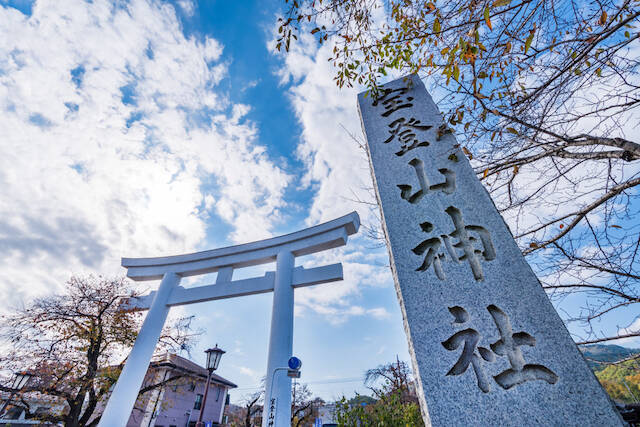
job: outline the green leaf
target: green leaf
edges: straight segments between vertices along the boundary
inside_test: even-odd
[[[441,29],[440,21],[439,21],[437,17],[434,21],[433,26],[433,32],[435,33],[439,33]]]
[[[460,71],[458,66],[456,64],[454,67],[453,74],[453,78],[457,81],[459,81]]]
[[[532,30],[529,35],[525,42],[525,44],[524,53],[526,54],[532,43],[534,37],[535,31],[536,30]]]

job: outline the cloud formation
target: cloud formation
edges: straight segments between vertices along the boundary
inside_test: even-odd
[[[207,232],[207,221],[213,214],[231,225],[230,239],[237,241],[253,240],[267,236],[280,218],[284,192],[291,178],[270,160],[266,148],[258,143],[256,126],[244,117],[250,109],[245,105],[232,105],[217,85],[227,75],[223,46],[214,39],[185,38],[173,6],[149,0],[133,0],[122,6],[103,0],[88,2],[65,2],[42,0],[35,3],[30,17],[8,6],[0,6],[0,224],[0,295],[11,303],[52,290],[72,273],[90,270],[118,274],[120,256],[153,256],[201,249]],[[194,3],[182,1],[182,8]]]

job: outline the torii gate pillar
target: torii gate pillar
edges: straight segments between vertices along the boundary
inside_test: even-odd
[[[128,269],[127,276],[134,280],[153,280],[162,279],[158,290],[145,296],[129,299],[123,308],[135,310],[149,310],[147,315],[122,372],[113,390],[99,423],[99,427],[126,427],[170,308],[176,306],[274,291],[265,392],[265,410],[263,416],[263,427],[284,427],[290,425],[291,411],[291,381],[284,369],[292,354],[294,309],[294,288],[342,280],[343,276],[341,263],[307,269],[295,267],[295,257],[315,253],[345,245],[349,235],[356,233],[359,227],[359,217],[355,211],[340,218],[289,234],[261,241],[196,253],[156,258],[122,258],[122,266]],[[276,261],[276,272],[268,272],[262,277],[238,280],[231,280],[235,269],[267,263]],[[182,277],[211,273],[218,272],[215,284],[186,289],[178,285]]]
[[[268,358],[264,406],[268,411],[263,410],[263,427],[290,425],[291,413],[291,380],[283,369],[276,372],[276,368],[287,367],[288,359],[292,356],[294,309],[294,293],[292,285],[292,275],[295,258],[290,252],[282,252],[277,255],[277,262],[273,301]],[[272,411],[275,416],[271,417]],[[274,411],[270,409],[273,405]]]

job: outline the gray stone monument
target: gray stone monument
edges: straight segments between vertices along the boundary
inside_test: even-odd
[[[369,156],[398,298],[401,306],[424,420],[427,425],[621,425],[622,421],[607,395],[587,365],[530,267],[524,259],[509,230],[451,133],[442,132],[443,119],[418,76],[413,75],[387,84],[376,100],[362,92],[358,97],[361,120],[368,144]]]

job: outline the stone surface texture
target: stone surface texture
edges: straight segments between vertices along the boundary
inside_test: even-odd
[[[530,267],[524,259],[507,226],[451,133],[444,132],[442,116],[419,78],[413,75],[387,84],[376,101],[364,91],[358,98],[360,114],[367,141],[375,188],[380,206],[391,266],[402,313],[424,418],[427,425],[621,425],[622,421],[608,397],[587,365]]]

